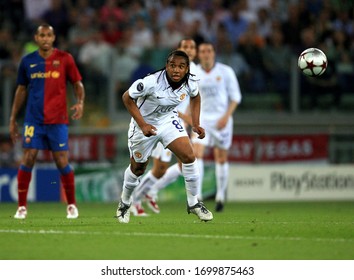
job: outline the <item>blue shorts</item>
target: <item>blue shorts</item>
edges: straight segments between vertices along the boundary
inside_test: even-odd
[[[68,150],[68,125],[64,124],[44,124],[24,123],[23,133],[22,137],[23,141],[23,148],[30,149],[44,150],[59,151],[64,151]]]

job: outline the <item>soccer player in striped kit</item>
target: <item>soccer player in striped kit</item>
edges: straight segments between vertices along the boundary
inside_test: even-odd
[[[27,195],[33,167],[39,150],[51,150],[56,165],[59,171],[62,184],[65,191],[67,202],[67,219],[74,219],[78,217],[79,213],[76,205],[75,192],[74,172],[69,164],[68,155],[68,127],[69,119],[67,109],[67,97],[66,84],[68,80],[73,86],[76,102],[71,108],[73,112],[72,119],[76,120],[81,118],[83,114],[85,93],[82,78],[72,56],[68,53],[54,48],[55,32],[49,24],[42,24],[37,28],[34,38],[38,46],[38,50],[23,57],[18,70],[17,85],[10,118],[9,131],[13,142],[17,141],[19,136],[16,119],[22,107],[26,102],[26,110],[22,136],[24,153],[17,175],[18,183],[18,208],[14,218],[19,219],[25,219],[27,215]]]

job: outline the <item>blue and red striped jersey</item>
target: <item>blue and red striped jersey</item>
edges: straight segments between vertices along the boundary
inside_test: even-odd
[[[27,87],[28,94],[25,117],[25,122],[31,122],[41,124],[68,124],[69,121],[67,107],[67,81],[74,83],[82,79],[72,55],[64,51],[54,49],[53,53],[46,59],[40,56],[38,51],[28,54],[22,58],[18,71],[17,84],[22,85]]]

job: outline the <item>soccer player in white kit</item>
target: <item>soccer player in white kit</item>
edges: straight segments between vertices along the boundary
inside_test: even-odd
[[[205,128],[206,136],[202,139],[198,139],[194,134],[192,140],[195,153],[198,160],[200,176],[201,180],[198,189],[198,196],[202,197],[202,180],[204,171],[203,154],[206,146],[213,147],[213,151],[215,163],[216,181],[216,205],[215,210],[219,212],[223,210],[224,205],[226,198],[226,193],[228,182],[229,171],[228,156],[228,151],[232,144],[233,130],[233,120],[232,116],[242,98],[238,81],[232,68],[222,63],[216,62],[215,54],[215,50],[212,44],[207,42],[203,42],[198,47],[198,57],[200,62],[197,66],[197,76],[199,80],[199,89],[201,97],[201,109],[200,118],[201,126]]]
[[[130,164],[125,171],[121,198],[116,213],[117,220],[122,223],[128,223],[130,219],[130,208],[132,200],[132,193],[139,183],[139,179],[144,174],[150,155],[159,141],[174,153],[182,163],[182,173],[184,177],[187,196],[187,212],[197,215],[200,220],[207,221],[214,219],[212,213],[197,199],[197,192],[200,178],[198,166],[189,137],[179,119],[176,107],[189,95],[190,101],[192,124],[192,130],[198,134],[198,138],[205,138],[205,130],[199,125],[200,105],[200,98],[197,81],[189,73],[189,59],[186,53],[176,49],[168,56],[165,68],[141,79],[136,80],[123,95],[123,102],[132,117],[128,133],[128,145],[130,153]]]
[[[131,207],[131,212],[136,216],[147,216],[141,201],[144,199],[151,210],[155,213],[159,213],[160,209],[156,201],[158,190],[163,187],[172,181],[175,181],[181,174],[181,167],[179,162],[169,167],[172,156],[170,149],[165,149],[161,143],[158,143],[151,156],[153,159],[153,166],[143,177],[140,183],[133,193],[133,204]],[[190,73],[196,75],[196,65],[193,61],[196,56],[196,42],[190,38],[185,38],[179,42],[178,49],[183,51],[188,55],[190,62]],[[187,99],[176,108],[180,118],[184,119],[185,125],[190,125],[189,98],[185,98]],[[163,185],[162,187],[158,186]]]

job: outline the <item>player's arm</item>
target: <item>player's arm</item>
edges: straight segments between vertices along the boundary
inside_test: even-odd
[[[205,137],[205,132],[203,128],[201,127],[200,126],[199,120],[200,114],[200,102],[201,104],[200,94],[195,95],[197,96],[191,97],[190,98],[190,105],[192,124],[192,130],[198,134],[199,136],[197,137],[201,139]]]
[[[84,110],[85,90],[82,82],[80,81],[78,81],[73,84],[74,93],[77,101],[71,108],[74,112],[72,116],[72,119],[76,120],[81,118],[83,115]]]
[[[180,118],[186,123],[190,126],[192,126],[192,119],[190,115],[188,114],[183,113],[179,111],[178,110],[178,114],[179,118]]]
[[[218,120],[217,127],[219,129],[221,129],[225,127],[230,117],[231,116],[232,116],[238,105],[239,104],[235,101],[231,101],[229,105],[227,110],[223,116],[223,117]]]
[[[136,122],[146,137],[149,137],[153,135],[156,135],[156,127],[145,122],[144,118],[141,114],[139,109],[136,104],[135,100],[129,95],[129,91],[127,91],[123,94],[122,99],[124,104],[130,114]]]
[[[18,126],[16,120],[18,114],[26,100],[27,94],[26,86],[22,85],[18,85],[16,89],[15,95],[12,107],[10,118],[9,128],[10,136],[14,144],[17,141],[18,137]]]

